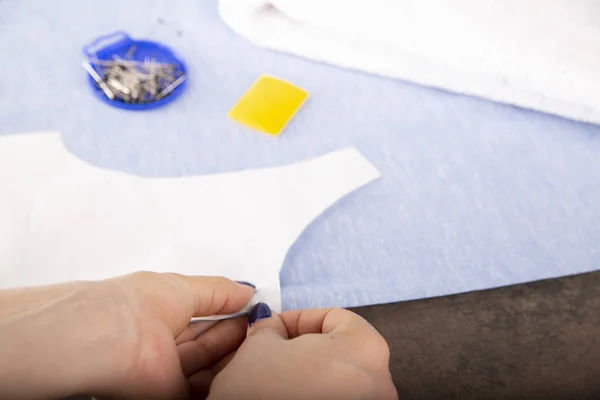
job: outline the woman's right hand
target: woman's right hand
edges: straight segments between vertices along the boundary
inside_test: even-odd
[[[344,309],[315,309],[284,312],[280,314],[272,313],[266,304],[261,303],[254,308],[250,316],[247,338],[223,369],[217,373],[210,387],[209,400],[232,399],[397,399],[398,395],[389,372],[389,348],[383,337],[365,320],[356,314]]]

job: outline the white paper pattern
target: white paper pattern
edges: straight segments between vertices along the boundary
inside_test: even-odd
[[[97,168],[82,161],[65,150],[59,133],[5,136],[0,143],[0,288],[40,285],[72,280],[97,280],[141,270],[168,271],[192,275],[220,275],[257,284],[258,290],[253,302],[266,301],[276,312],[281,310],[279,271],[289,248],[309,223],[338,199],[379,176],[378,171],[353,148],[344,149],[310,160],[288,166],[195,177],[167,178],[148,178]]]

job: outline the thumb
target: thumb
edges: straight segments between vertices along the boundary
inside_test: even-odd
[[[251,311],[249,315],[249,326],[247,334],[248,338],[253,336],[264,335],[273,335],[284,339],[288,339],[288,332],[286,327],[279,315],[273,312],[267,304],[261,302],[256,304]]]

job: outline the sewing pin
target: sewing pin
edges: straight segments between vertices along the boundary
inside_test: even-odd
[[[136,51],[137,47],[136,45],[132,45],[129,49],[125,55],[126,60],[127,59],[130,59]]]
[[[94,80],[109,99],[114,100],[115,96],[105,82],[90,64],[89,62],[84,61],[82,64],[84,68],[88,73]]]
[[[158,94],[155,98],[155,100],[159,100],[163,98],[174,90],[185,81],[186,77],[187,76],[183,75],[175,81],[160,92]]]

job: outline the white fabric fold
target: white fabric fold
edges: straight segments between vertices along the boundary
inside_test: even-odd
[[[284,0],[220,0],[219,10],[224,21],[239,34],[257,45],[340,66],[483,98],[587,122],[600,123],[600,19],[600,3],[592,0]]]
[[[199,275],[218,275],[254,283],[258,289],[253,303],[265,300],[276,312],[281,310],[279,271],[289,248],[310,222],[341,197],[378,177],[378,171],[354,148],[344,149],[310,160],[287,166],[204,176],[173,178],[147,178],[97,168],[82,161],[65,150],[59,133],[6,136],[0,142],[0,288],[40,285],[75,280],[98,280],[142,270]]]

